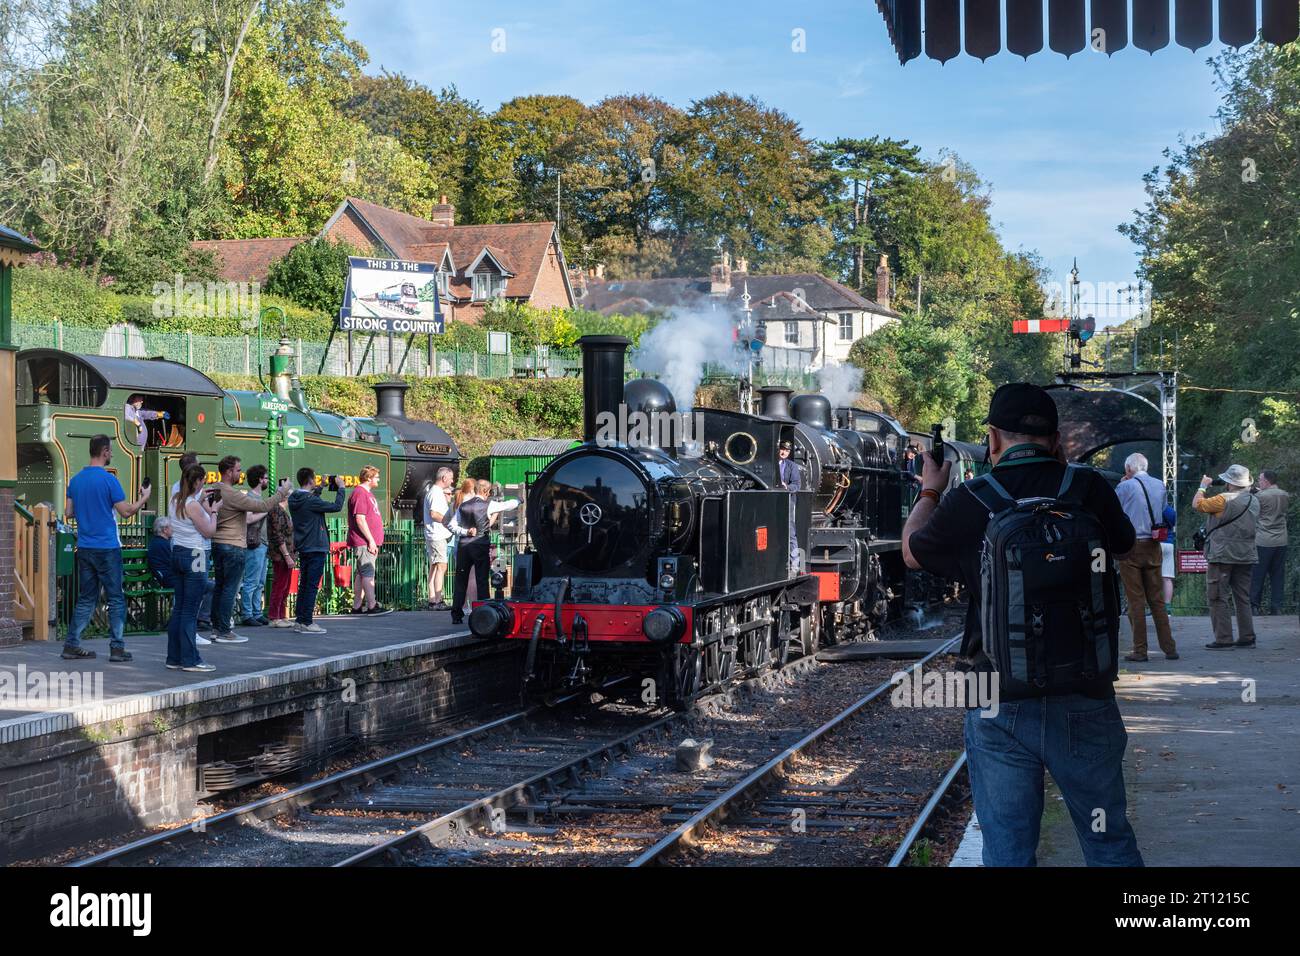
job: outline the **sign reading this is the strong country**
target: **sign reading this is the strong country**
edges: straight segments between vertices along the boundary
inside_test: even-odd
[[[439,304],[436,286],[437,268],[434,264],[396,260],[349,257],[349,272],[340,317],[339,328],[344,331],[376,332],[406,334],[440,334],[445,331],[444,320]]]

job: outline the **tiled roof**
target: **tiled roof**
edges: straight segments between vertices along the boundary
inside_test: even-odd
[[[196,241],[191,243],[193,249],[214,253],[219,276],[226,281],[265,282],[271,266],[308,237]]]
[[[381,240],[398,257],[415,261],[440,262],[444,250],[449,247],[458,273],[448,285],[452,295],[469,298],[472,282],[463,272],[480,256],[486,246],[513,276],[508,281],[505,296],[526,298],[531,295],[555,232],[555,223],[548,222],[445,226],[355,198],[345,200]]]
[[[718,296],[710,295],[710,278],[665,278],[641,280],[586,280],[586,294],[575,303],[583,308],[612,314],[626,308],[628,303],[644,302],[655,308],[710,308],[715,304],[734,309],[742,308],[741,296],[747,285],[752,308],[767,307],[767,302],[777,296],[778,310],[790,309],[795,295],[803,298],[811,308],[819,312],[846,310],[863,311],[895,318],[897,313],[860,295],[842,284],[819,274],[807,273],[769,275],[732,273],[729,292]]]

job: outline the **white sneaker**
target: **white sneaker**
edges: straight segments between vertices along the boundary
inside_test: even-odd
[[[195,672],[204,673],[216,671],[216,666],[205,662],[200,663],[192,666],[183,667],[182,670],[186,672]]]
[[[209,645],[213,642],[211,640],[202,636],[196,636],[196,644],[199,646],[204,646]]]
[[[292,628],[297,626],[297,623],[294,619],[279,619],[271,621],[270,627],[281,628]]]
[[[233,633],[222,635],[214,635],[213,642],[224,644],[240,644],[248,642],[248,638]]]
[[[325,629],[314,623],[306,626],[296,622],[294,628],[297,633],[313,634],[320,635],[327,633]]]

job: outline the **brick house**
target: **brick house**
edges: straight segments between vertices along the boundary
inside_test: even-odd
[[[346,243],[361,251],[411,261],[430,262],[439,265],[438,282],[447,321],[478,322],[489,300],[499,297],[543,308],[574,306],[574,297],[557,229],[554,222],[454,225],[454,207],[444,201],[434,206],[430,220],[350,197],[341,203],[318,235]],[[270,266],[306,238],[198,241],[192,247],[215,253],[221,277],[228,281],[265,281]]]
[[[578,276],[575,289],[577,306],[606,314],[622,314],[677,309],[742,311],[745,291],[750,295],[749,306],[755,319],[767,324],[767,351],[784,350],[800,353],[779,364],[788,367],[799,365],[810,371],[846,361],[853,342],[902,317],[890,308],[890,273],[884,261],[877,269],[877,300],[872,300],[827,277],[813,273],[781,274],[756,274],[748,272],[746,259],[737,259],[734,270],[730,258],[725,252],[708,277],[675,277],[639,280],[606,280],[599,276]]]

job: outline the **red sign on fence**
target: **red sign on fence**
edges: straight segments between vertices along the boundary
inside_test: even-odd
[[[1179,550],[1176,556],[1177,573],[1186,574],[1202,574],[1207,573],[1208,567],[1204,552],[1192,550],[1184,551]]]

